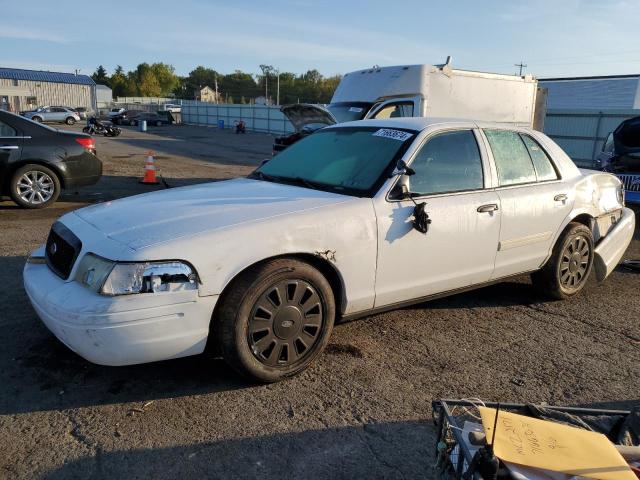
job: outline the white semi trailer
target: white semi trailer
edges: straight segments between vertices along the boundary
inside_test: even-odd
[[[282,111],[289,119],[298,133],[308,133],[322,126],[349,121],[372,118],[417,117],[449,118],[498,122],[521,126],[535,127],[537,80],[531,75],[518,76],[452,69],[450,56],[444,65],[414,65],[374,67],[345,74],[334,94],[329,105],[295,104],[282,107]],[[287,136],[277,140],[274,146],[275,151],[286,148]]]

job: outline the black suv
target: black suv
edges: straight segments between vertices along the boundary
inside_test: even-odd
[[[0,111],[0,195],[8,195],[19,205],[26,208],[43,208],[55,202],[62,189],[94,184],[100,179],[102,172],[102,162],[97,158],[94,139],[89,135],[58,130],[5,111]]]

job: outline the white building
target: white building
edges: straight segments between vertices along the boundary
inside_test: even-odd
[[[539,86],[548,89],[547,109],[551,110],[560,109],[578,110],[611,109],[640,109],[640,74],[634,75],[625,75],[539,79]]]
[[[89,76],[77,74],[5,68],[0,68],[0,109],[6,109],[16,112],[33,109],[39,106],[46,106],[51,105],[73,107],[83,107],[91,110],[96,108],[96,84]]]

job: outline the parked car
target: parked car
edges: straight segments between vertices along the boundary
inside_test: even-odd
[[[137,110],[124,110],[116,115],[110,116],[111,120],[114,124],[121,125],[131,125],[131,120],[138,115],[144,112]]]
[[[85,107],[77,107],[73,109],[78,113],[78,114],[81,120],[85,120],[90,117],[94,115],[93,111],[88,109]]]
[[[616,129],[608,135],[597,160],[601,169],[614,173],[622,181],[625,191],[625,198],[628,203],[640,204],[640,115],[623,121]]]
[[[160,109],[162,111],[168,111],[174,113],[182,112],[181,111],[181,105],[168,103],[167,104],[163,104]]]
[[[631,240],[635,223],[634,213],[624,206],[620,180],[605,172],[582,173],[554,142],[538,131],[496,124],[414,118],[350,122],[325,128],[296,143],[258,168],[249,177],[154,192],[91,206],[62,216],[52,227],[47,243],[33,252],[24,269],[24,283],[33,307],[50,330],[71,349],[96,364],[126,365],[200,354],[207,345],[239,372],[264,382],[276,381],[300,373],[325,347],[335,323],[497,282],[524,273],[531,273],[535,288],[556,299],[570,298],[582,290],[593,266],[598,280],[603,280],[612,272]]]
[[[166,115],[160,115],[159,113],[151,112],[140,112],[138,115],[134,116],[129,119],[129,125],[137,126],[143,120],[147,122],[147,125],[152,125],[156,126],[167,125],[171,123]]]
[[[120,114],[126,110],[125,108],[121,107],[113,107],[108,113],[108,117],[110,117],[110,118]]]
[[[76,111],[68,107],[56,106],[45,106],[31,112],[25,112],[24,117],[39,123],[46,122],[56,122],[65,123],[69,125],[73,125],[78,121],[80,121],[80,116]]]
[[[10,196],[16,204],[26,208],[43,208],[55,202],[62,190],[95,183],[101,178],[102,164],[96,155],[95,142],[89,135],[65,131],[60,131],[8,112],[0,112],[0,194]]]
[[[273,154],[275,155],[294,143],[305,137],[326,126],[337,123],[333,117],[329,112],[319,106],[306,104],[283,105],[280,110],[289,120],[295,129],[293,133],[275,138],[273,145]]]

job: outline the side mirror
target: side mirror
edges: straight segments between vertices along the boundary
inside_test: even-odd
[[[403,175],[410,176],[415,174],[415,171],[406,164],[403,160],[399,160],[396,165],[396,169],[394,171],[392,175]]]

